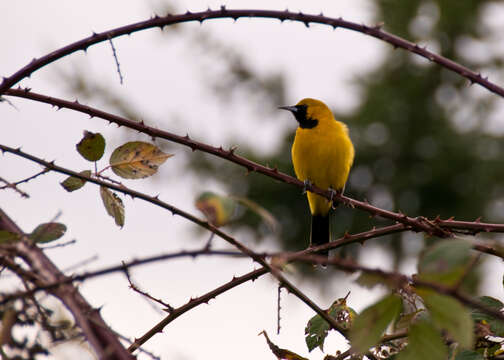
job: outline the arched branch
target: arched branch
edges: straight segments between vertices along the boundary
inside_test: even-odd
[[[151,19],[131,24],[100,33],[94,33],[90,36],[61,48],[37,59],[35,58],[28,64],[9,77],[5,77],[0,85],[0,95],[24,78],[28,77],[39,69],[63,57],[80,50],[86,51],[92,45],[124,35],[151,28],[168,26],[179,23],[195,21],[203,22],[211,19],[230,18],[236,20],[243,17],[252,18],[265,18],[278,19],[282,21],[289,20],[301,22],[308,26],[312,23],[328,25],[335,29],[342,28],[362,33],[376,38],[386,42],[397,48],[401,48],[423,57],[444,67],[466,78],[472,83],[476,83],[504,98],[504,88],[492,83],[486,77],[442,56],[429,51],[424,47],[382,30],[381,25],[369,26],[348,21],[341,18],[336,18],[285,11],[263,10],[229,10],[222,6],[219,10],[210,10],[192,13],[188,11],[184,14],[173,15],[169,14],[162,17],[156,16]]]

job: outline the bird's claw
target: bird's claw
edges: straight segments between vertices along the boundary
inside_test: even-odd
[[[314,185],[313,184],[310,180],[306,179],[303,183],[304,183],[304,188],[303,186],[302,194],[306,194],[307,190],[307,187]]]
[[[338,192],[331,187],[329,187],[328,190],[330,194],[330,198],[329,200],[332,204],[333,200],[334,197],[337,193]]]
[[[329,203],[330,203],[332,208],[335,209],[338,204],[337,202],[336,205],[335,205],[333,200],[335,195],[338,195],[342,193],[341,191],[336,190],[331,187],[329,187],[328,190],[330,194]]]

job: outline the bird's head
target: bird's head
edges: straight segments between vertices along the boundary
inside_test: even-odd
[[[310,129],[316,127],[320,121],[324,121],[327,119],[333,119],[332,113],[328,107],[322,102],[318,100],[310,98],[306,98],[299,101],[295,106],[283,106],[278,109],[283,109],[292,112],[299,124],[300,128]]]

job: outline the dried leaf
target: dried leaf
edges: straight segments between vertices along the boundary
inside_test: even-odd
[[[259,335],[263,334],[265,336],[267,343],[271,350],[274,355],[280,360],[308,360],[308,359],[297,354],[289,350],[280,348],[272,342],[270,340],[266,332],[266,331],[263,330]]]
[[[114,218],[116,224],[120,227],[124,227],[125,215],[124,206],[122,201],[116,194],[112,192],[107,188],[102,186],[100,189],[100,193],[102,200],[107,212],[110,216]]]
[[[115,174],[126,179],[136,179],[148,177],[156,173],[160,165],[162,165],[167,159],[174,155],[164,153],[157,147],[149,143],[137,141],[126,143],[114,150],[109,161],[112,169]]]

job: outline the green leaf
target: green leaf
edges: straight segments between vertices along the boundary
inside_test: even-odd
[[[105,148],[105,140],[103,136],[99,133],[93,133],[88,131],[84,131],[84,136],[81,140],[76,146],[77,150],[85,159],[93,162],[99,160],[103,156]]]
[[[114,218],[116,224],[120,227],[124,227],[125,215],[124,206],[122,200],[114,193],[105,187],[101,186],[100,189],[100,193],[102,200],[107,212],[110,216]]]
[[[442,240],[431,247],[422,255],[418,265],[419,278],[423,280],[436,282],[448,285],[455,285],[465,273],[468,266],[471,260],[471,252],[472,245],[469,241],[456,239]]]
[[[18,241],[19,240],[21,236],[18,234],[5,230],[0,230],[0,244],[1,244]]]
[[[452,339],[459,343],[460,346],[464,348],[471,348],[473,343],[473,321],[468,310],[458,301],[449,296],[437,294],[434,291],[422,289],[417,289],[417,293],[422,297],[426,307],[429,311],[434,324],[440,329],[446,330]]]
[[[61,185],[66,191],[71,192],[77,190],[81,188],[85,185],[86,181],[87,180],[85,180],[72,176],[67,178],[67,179],[60,183]],[[78,173],[80,174],[89,177],[91,176],[91,171],[89,170],[85,170]]]
[[[455,360],[485,360],[485,357],[481,354],[477,352],[470,350],[462,350],[456,355]]]
[[[58,239],[64,235],[67,229],[64,224],[51,222],[52,223],[44,223],[37,226],[29,236],[29,238],[38,243],[47,243]]]
[[[401,330],[404,329],[409,329],[410,325],[419,317],[424,310],[417,310],[417,311],[409,313],[403,314],[399,317],[394,326],[395,331]]]
[[[387,286],[385,287],[392,288],[397,287],[397,281],[395,281],[389,277],[383,276],[378,275],[380,274],[372,273],[366,273],[364,272],[354,281],[358,284],[366,288],[371,289],[378,285]]]
[[[323,352],[323,347],[325,339],[326,338],[331,327],[318,313],[309,320],[305,329],[305,341],[310,352],[318,346]],[[356,315],[356,312],[346,304],[346,298],[341,298],[335,301],[334,301],[330,308],[325,311],[343,328],[346,329],[350,328]]]
[[[236,202],[232,199],[228,197],[218,195],[212,192],[204,192],[198,196],[195,202],[195,206],[202,212],[210,223],[217,227],[225,225],[231,220],[236,208]]]
[[[353,349],[360,353],[365,353],[372,347],[377,344],[388,326],[399,314],[402,308],[402,300],[400,296],[393,294],[388,296],[387,296],[378,302],[365,309],[355,320],[350,332],[350,338]]]
[[[305,329],[305,341],[309,351],[310,352],[318,346],[323,350],[324,341],[327,336],[330,329],[330,325],[319,315],[316,315],[309,320]]]
[[[160,165],[162,165],[167,159],[174,155],[164,153],[157,147],[149,143],[138,141],[126,143],[115,149],[110,158],[109,162],[114,173],[119,176],[126,179],[138,179],[150,176],[156,173]]]
[[[415,323],[410,327],[408,335],[408,346],[397,355],[397,360],[423,360],[427,359],[432,360],[446,360],[448,357],[448,350],[440,334],[432,324],[426,321],[420,321]]]
[[[489,315],[477,309],[473,309],[471,313],[472,317],[474,321],[489,325],[491,330],[494,335],[500,337],[504,337],[504,322]],[[491,309],[495,310],[500,311],[504,308],[504,304],[499,300],[489,296],[483,296],[479,298],[479,299],[482,304]]]

